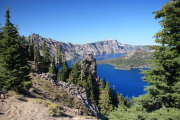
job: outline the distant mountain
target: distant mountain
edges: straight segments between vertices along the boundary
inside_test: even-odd
[[[38,44],[42,49],[42,44],[44,40],[46,40],[50,50],[51,54],[52,55],[56,55],[56,49],[55,49],[57,45],[65,52],[66,58],[67,60],[78,56],[84,56],[88,54],[99,55],[105,54],[120,53],[127,53],[134,50],[135,49],[148,49],[142,46],[135,46],[126,44],[122,44],[120,43],[115,39],[106,40],[93,43],[82,44],[78,44],[66,43],[54,40],[53,40],[50,38],[46,38],[42,37],[38,34],[32,34],[30,37],[34,40],[35,44]],[[26,39],[28,43],[28,38],[26,38]]]

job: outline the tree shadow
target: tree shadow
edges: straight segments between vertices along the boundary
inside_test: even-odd
[[[5,113],[0,113],[0,115],[3,115]]]
[[[68,115],[64,113],[61,113],[61,115],[55,116],[52,117],[65,117],[72,118],[73,116]]]

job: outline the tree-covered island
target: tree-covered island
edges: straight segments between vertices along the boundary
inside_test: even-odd
[[[114,65],[116,69],[131,70],[133,68],[150,68],[152,67],[152,63],[151,63],[147,60],[152,60],[153,58],[152,54],[147,51],[149,50],[145,50],[145,49],[143,50],[135,50],[132,52],[130,52],[126,54],[121,57],[118,58],[108,59],[100,61],[97,61],[98,64],[109,64]]]

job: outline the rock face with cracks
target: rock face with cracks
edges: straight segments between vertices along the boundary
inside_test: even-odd
[[[88,95],[84,88],[78,86],[73,84],[70,84],[60,81],[58,82],[57,83],[58,87],[59,85],[59,89],[65,89],[63,90],[67,91],[68,95],[76,99],[81,103],[85,105],[87,108],[92,114],[93,115],[94,115],[99,118],[102,118],[102,116],[97,107],[98,106],[96,106],[92,103],[91,99],[88,98]]]
[[[62,81],[57,81],[53,80],[54,74],[43,73],[41,74],[32,73],[31,76],[33,78],[39,79],[44,81],[45,82],[49,81],[48,82],[48,83],[57,88],[61,91],[65,91],[68,95],[69,97],[73,98],[74,101],[78,101],[78,103],[80,103],[82,105],[86,106],[86,111],[88,111],[88,115],[94,116],[100,119],[104,119],[102,114],[99,111],[97,107],[98,106],[96,106],[92,103],[91,99],[88,98],[88,95],[85,89],[76,85],[67,83]],[[46,92],[45,91],[43,96],[47,98],[52,100],[53,101],[57,101],[48,93]],[[80,110],[75,110],[77,111],[73,111],[78,115],[82,115],[84,113]],[[35,85],[33,86],[37,89],[40,89]],[[30,90],[31,94],[33,94],[32,90],[31,92]],[[40,83],[35,83],[38,84]]]
[[[66,43],[54,40],[53,40],[50,38],[46,38],[42,37],[38,34],[32,34],[30,38],[33,39],[35,44],[40,46],[40,49],[42,49],[43,41],[46,40],[50,51],[50,53],[53,57],[54,54],[56,57],[56,46],[58,46],[64,51],[66,56],[66,60],[68,60],[75,57],[80,56],[84,56],[88,54],[97,55],[109,54],[118,53],[126,53],[136,49],[146,49],[145,47],[141,46],[135,46],[126,44],[122,44],[117,41],[116,39],[112,39],[96,42],[95,43],[79,44]],[[26,38],[26,39],[28,43],[28,38]],[[42,50],[39,51],[42,53]]]

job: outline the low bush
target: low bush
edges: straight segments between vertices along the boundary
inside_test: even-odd
[[[59,105],[55,103],[51,103],[53,104],[49,104],[48,107],[48,111],[47,111],[49,116],[56,116],[54,115],[59,116],[60,114],[60,105]]]
[[[47,111],[49,116],[59,116],[60,114],[60,108],[61,108],[59,104],[53,103],[53,102],[49,100],[37,99],[33,99],[32,102],[35,103],[42,104],[47,107],[48,107],[48,110]]]
[[[14,95],[16,99],[23,101],[27,101],[27,100],[24,96],[19,94],[16,94]]]

